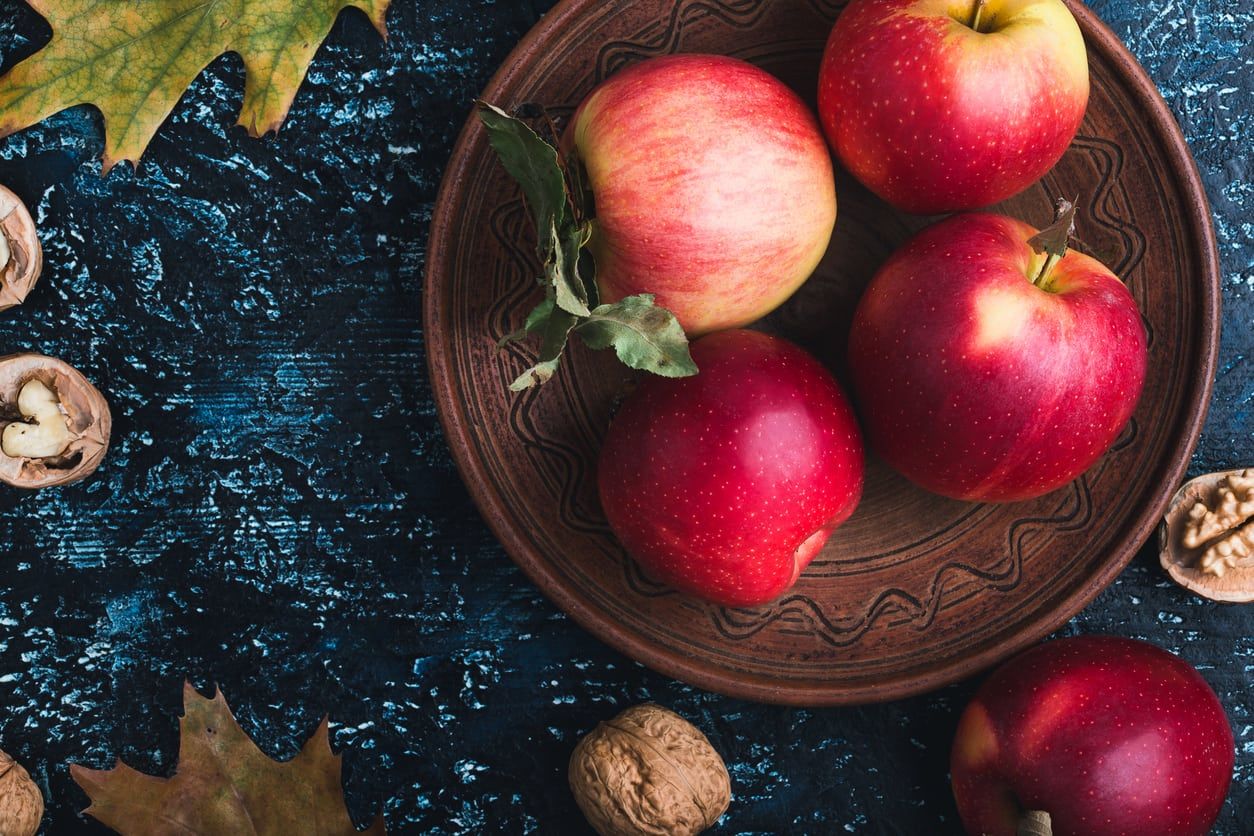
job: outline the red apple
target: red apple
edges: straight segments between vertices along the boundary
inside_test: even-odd
[[[953,790],[966,831],[974,836],[1014,836],[1019,819],[1029,810],[1048,813],[1055,836],[1204,836],[1215,820],[1227,794],[1234,762],[1234,739],[1223,708],[1213,691],[1192,666],[1151,644],[1112,636],[1085,636],[1052,641],[1021,654],[998,670],[981,688],[960,721],[951,757]]]
[[[889,259],[870,283],[856,311],[849,342],[849,359],[856,398],[870,445],[891,465],[920,486],[954,498],[979,501],[1010,501],[1040,496],[1075,479],[1109,449],[1130,419],[1142,388],[1147,366],[1147,339],[1136,303],[1126,288],[1102,263],[1072,250],[1054,264],[1027,243],[1037,230],[1009,217],[978,213],[953,216],[918,233]]]
[[[854,510],[861,495],[864,463],[860,435],[851,407],[830,373],[808,353],[788,341],[756,332],[736,330],[705,336],[690,347],[701,373],[688,378],[647,377],[624,403],[610,426],[600,455],[598,478],[601,501],[614,533],[650,575],[696,596],[731,607],[769,603],[790,588],[832,533]]]
[[[670,309],[691,336],[751,323],[780,305],[812,274],[829,243],[836,216],[836,200],[831,158],[815,116],[791,90],[768,73],[740,60],[722,56],[680,55],[647,60],[615,74],[595,89],[578,108],[564,144],[573,146],[586,167],[596,213],[591,247],[602,301],[611,302],[640,293],[654,293],[658,305]]]
[[[819,77],[819,113],[828,137],[842,164],[876,195],[907,212],[932,214],[986,206],[1017,193],[1039,180],[1060,158],[1076,134],[1088,102],[1089,80],[1084,40],[1074,18],[1061,0],[877,0],[851,0],[839,17],[828,42]]]

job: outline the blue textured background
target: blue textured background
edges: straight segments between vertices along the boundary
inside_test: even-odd
[[[221,684],[245,728],[272,756],[291,757],[327,711],[344,758],[350,809],[362,823],[382,804],[393,832],[578,832],[580,818],[566,787],[565,762],[578,736],[620,708],[649,698],[673,707],[706,730],[731,767],[735,799],[721,831],[945,834],[957,829],[945,772],[955,718],[975,682],[909,701],[857,710],[806,711],[759,706],[700,692],[655,675],[600,645],[558,612],[514,568],[479,519],[448,456],[427,387],[420,314],[426,230],[439,179],[472,97],[550,2],[396,0],[385,45],[355,11],[336,23],[280,135],[256,142],[232,126],[244,80],[238,58],[221,58],[195,83],[134,174],[126,165],[101,180],[99,118],[81,107],[0,143],[0,175],[36,212],[48,258],[44,278],[27,305],[0,317],[0,353],[29,348],[63,357],[95,379],[114,405],[115,446],[98,476],[81,486],[29,495],[0,490],[0,745],[29,767],[49,800],[48,832],[90,832],[67,763],[108,766],[116,755],[145,771],[166,775],[175,765],[181,680]],[[1148,68],[1186,131],[1213,201],[1224,267],[1225,331],[1214,405],[1193,471],[1253,464],[1254,191],[1248,165],[1254,137],[1254,1],[1104,0],[1093,6]],[[1254,609],[1210,605],[1172,586],[1149,549],[1064,632],[1110,632],[1153,640],[1195,663],[1224,699],[1239,745],[1235,783],[1217,832],[1237,834],[1254,830]],[[9,67],[47,40],[47,25],[17,0],[0,4],[0,60]]]

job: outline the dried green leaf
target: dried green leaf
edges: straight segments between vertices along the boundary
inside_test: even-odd
[[[540,361],[530,367],[510,384],[509,389],[514,392],[520,392],[545,383],[553,377],[559,366],[560,358],[555,358],[547,361]]]
[[[568,175],[569,189],[573,204],[576,222],[581,224],[585,221],[595,216],[595,200],[589,183],[589,179],[586,167],[578,154],[572,151],[567,157],[565,169]]]
[[[591,309],[599,306],[599,290],[595,278],[596,272],[595,261],[587,246],[587,241],[585,241],[579,254],[577,269],[588,295],[588,304]]]
[[[0,78],[0,136],[11,134],[71,106],[88,102],[100,109],[105,121],[104,171],[123,159],[136,162],[190,83],[218,56],[231,51],[242,56],[246,73],[244,99],[239,121],[255,137],[277,129],[284,119],[316,51],[341,11],[352,5],[366,13],[380,33],[386,35],[384,21],[389,0],[128,0],[27,0],[49,22],[54,33],[49,44]]]
[[[571,331],[580,318],[553,305],[549,310],[548,316],[540,320],[532,330],[542,335],[540,352],[536,363],[512,382],[509,388],[516,392],[525,390],[548,381],[556,371]]]
[[[580,253],[586,238],[581,234],[572,230],[563,235],[553,226],[550,236],[552,248],[552,259],[546,267],[547,282],[553,287],[557,306],[571,314],[581,317],[589,317],[588,296],[584,280],[579,273]]]
[[[670,311],[656,306],[652,294],[638,294],[609,305],[602,305],[593,310],[588,318],[578,324],[576,331],[586,344],[595,349],[614,348],[620,360],[629,367],[668,377],[684,377],[697,374],[698,369],[690,354],[688,341],[682,327]]]
[[[212,836],[242,834],[277,836],[298,833],[314,836],[351,836],[358,833],[349,816],[342,797],[340,756],[331,753],[326,719],[294,759],[280,764],[264,755],[240,728],[220,691],[210,701],[185,684],[184,714],[180,722],[180,750],[175,775],[168,779],[145,775],[118,761],[112,770],[92,770],[75,764],[70,767],[72,777],[92,800],[86,813],[126,836],[156,836],[160,834],[185,833]],[[383,818],[379,815],[365,833],[385,834]]]
[[[552,257],[550,247],[553,243],[545,231],[555,228],[560,231],[566,226],[569,217],[565,179],[556,149],[544,140],[524,122],[511,116],[499,108],[484,102],[478,102],[478,115],[488,133],[489,142],[506,170],[520,185],[534,219],[539,252],[543,262],[548,263]]]
[[[1043,253],[1059,259],[1065,255],[1071,239],[1075,233],[1076,204],[1079,198],[1070,201],[1059,197],[1056,207],[1056,217],[1054,223],[1041,230],[1027,241],[1036,253]]]
[[[491,144],[507,171],[519,182],[536,223],[538,252],[544,265],[545,301],[532,311],[524,327],[501,340],[499,346],[539,331],[543,337],[537,362],[511,383],[510,390],[521,391],[548,381],[556,371],[571,330],[577,330],[588,345],[598,349],[613,346],[619,358],[630,367],[676,378],[698,372],[688,351],[686,336],[673,314],[654,305],[652,295],[642,294],[611,305],[598,305],[594,260],[586,249],[593,232],[589,218],[594,208],[584,168],[573,154],[563,168],[557,150],[522,121],[493,106],[482,102],[477,105]]]
[[[550,295],[529,313],[523,329],[525,333],[535,333],[543,330],[554,311],[555,305],[555,301]]]
[[[555,303],[553,295],[550,294],[530,312],[522,328],[507,335],[498,341],[497,345],[498,349],[504,348],[507,344],[525,339],[529,335],[542,329],[547,322],[554,309]]]

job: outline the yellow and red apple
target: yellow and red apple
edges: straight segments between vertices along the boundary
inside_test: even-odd
[[[727,606],[748,606],[770,602],[788,590],[834,532],[853,512],[861,496],[864,464],[861,436],[851,407],[830,373],[806,351],[782,339],[745,329],[711,334],[692,343],[691,351],[701,373],[687,378],[647,377],[623,404],[610,426],[599,457],[598,480],[601,502],[613,532],[648,574],[690,594]]]
[[[904,211],[929,214],[984,207],[1016,194],[1040,179],[1060,158],[1076,134],[1088,102],[1089,79],[1084,40],[1071,12],[1058,0],[851,0],[836,22],[824,56],[819,79],[819,116],[839,160],[856,178],[883,199]]]
[[[829,243],[836,217],[836,198],[831,159],[816,118],[795,93],[767,72],[732,57],[693,54],[654,58],[620,71],[598,86],[579,106],[563,144],[573,147],[584,164],[596,206],[590,247],[603,303],[642,293],[655,294],[656,304],[673,312],[690,336],[749,324],[780,305],[812,274]]]
[[[1234,738],[1223,708],[1212,689],[1190,664],[1148,643],[1110,636],[1083,636],[1052,641],[1028,651],[1001,667],[981,688],[960,720],[951,756],[952,786],[965,830],[974,836],[1015,836],[1021,823],[1031,812],[1039,823],[1048,820],[1051,836],[1199,836],[1209,833],[1228,792],[1234,760]]]
[[[1075,479],[1111,447],[1129,421],[1141,393],[1147,366],[1147,337],[1135,300],[1122,282],[1097,260],[1073,250],[1056,260],[1028,244],[1038,231],[1021,221],[995,214],[969,213],[950,217],[921,231],[890,258],[872,280],[859,303],[849,337],[849,360],[855,397],[870,444],[892,466],[923,488],[955,498],[976,501],[1011,501],[1041,496]]]

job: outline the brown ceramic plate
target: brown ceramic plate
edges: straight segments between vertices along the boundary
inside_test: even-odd
[[[1041,226],[1051,218],[1051,196],[1082,194],[1080,235],[1094,253],[1126,280],[1144,313],[1151,344],[1147,388],[1133,422],[1114,449],[1079,481],[1037,501],[998,506],[953,502],[915,489],[872,457],[863,504],[782,601],[757,609],[718,609],[673,592],[642,575],[608,531],[596,497],[594,466],[599,443],[631,375],[607,354],[575,350],[549,385],[515,397],[505,387],[531,362],[533,345],[515,344],[498,353],[494,343],[519,325],[538,295],[531,234],[519,193],[495,161],[482,131],[472,118],[457,143],[437,203],[431,232],[425,296],[425,335],[435,398],[455,459],[483,515],[515,561],[553,601],[589,631],[636,660],[699,687],[754,700],[805,705],[850,704],[896,698],[932,689],[981,670],[1058,628],[1113,580],[1153,530],[1179,483],[1203,422],[1216,360],[1219,273],[1207,202],[1185,141],[1150,80],[1113,34],[1081,3],[1070,2],[1088,41],[1093,85],[1088,113],[1074,146],[1044,182],[998,208]],[[768,69],[813,101],[821,48],[843,3],[804,0],[564,0],[519,44],[482,96],[506,108],[539,101],[563,119],[596,83],[631,62],[670,52],[711,52],[738,56]],[[888,253],[928,219],[901,216],[841,174],[836,236],[823,266],[792,300],[760,325],[805,344],[840,374],[845,334],[857,296]]]

